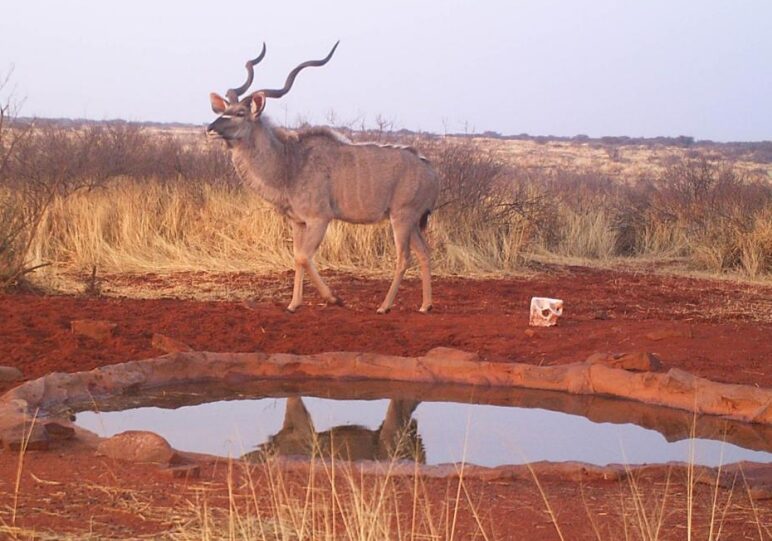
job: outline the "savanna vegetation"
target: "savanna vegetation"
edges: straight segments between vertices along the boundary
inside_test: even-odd
[[[85,124],[23,121],[14,118],[12,105],[4,104],[0,118],[0,285],[18,283],[32,272],[43,280],[54,271],[101,272],[203,270],[269,272],[291,268],[291,237],[287,222],[256,196],[240,186],[222,144],[207,143],[198,128],[161,129],[120,122]],[[479,138],[424,136],[380,130],[367,132],[347,130],[352,139],[381,139],[413,145],[428,156],[442,176],[442,196],[429,224],[435,274],[496,274],[513,272],[532,258],[608,262],[637,260],[678,263],[680,267],[766,280],[772,272],[772,185],[767,174],[691,150],[656,170],[618,178],[596,168],[534,165],[506,157]],[[391,272],[393,244],[388,224],[361,226],[335,223],[317,255],[318,265],[365,273]],[[619,149],[611,150],[608,160],[619,160]]]
[[[23,121],[15,117],[13,105],[0,105],[0,289],[32,279],[48,286],[57,273],[213,271],[276,272],[291,269],[291,236],[288,224],[257,196],[241,187],[221,144],[207,144],[199,128],[164,129],[120,122],[89,124]],[[376,139],[413,145],[429,157],[443,178],[441,198],[429,224],[435,274],[488,275],[512,273],[534,260],[597,262],[603,264],[644,262],[767,281],[772,277],[772,186],[768,174],[716,154],[714,146],[701,153],[692,143],[680,145],[663,166],[633,174],[611,175],[605,168],[539,164],[509,158],[483,138],[464,136],[438,137],[386,131],[347,131],[353,139]],[[629,474],[621,484],[596,486],[573,485],[561,495],[577,507],[553,510],[549,489],[543,489],[535,473],[524,491],[511,491],[503,485],[483,500],[483,483],[466,482],[462,469],[444,496],[431,500],[423,477],[390,475],[364,477],[353,470],[337,471],[318,461],[308,476],[288,473],[271,464],[256,472],[230,464],[224,491],[205,492],[184,508],[149,505],[152,490],[120,493],[126,511],[173,523],[172,539],[465,538],[462,532],[482,538],[505,537],[487,511],[514,497],[526,499],[535,519],[563,540],[563,529],[581,528],[597,539],[663,539],[669,536],[719,539],[725,524],[736,522],[753,538],[764,539],[768,534],[765,509],[758,509],[743,478],[735,476],[730,487],[697,483],[693,466],[652,479]],[[393,265],[393,245],[389,225],[357,226],[335,223],[316,258],[319,265],[360,273],[389,274]],[[0,533],[21,539],[33,535],[15,525],[24,461],[24,448],[19,455],[9,522],[0,521]],[[625,143],[602,141],[599,150],[613,163],[625,160]],[[110,492],[102,487],[85,486],[102,497]]]

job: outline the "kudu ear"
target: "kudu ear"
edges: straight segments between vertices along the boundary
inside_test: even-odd
[[[250,108],[252,113],[255,117],[259,116],[262,112],[266,104],[266,96],[261,92],[257,92],[251,96],[250,104]]]
[[[228,105],[227,101],[216,93],[210,93],[210,101],[212,109],[216,114],[222,114],[226,109]]]

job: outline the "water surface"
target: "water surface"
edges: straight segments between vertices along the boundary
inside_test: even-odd
[[[297,455],[301,440],[312,433],[316,439],[333,434],[338,443],[349,437],[360,447],[382,445],[389,424],[412,428],[411,436],[419,441],[427,465],[465,461],[485,467],[544,460],[557,462],[578,461],[599,465],[615,463],[637,464],[688,461],[711,466],[740,461],[772,462],[766,428],[727,423],[716,429],[717,418],[701,421],[693,418],[689,427],[689,414],[622,401],[612,401],[605,407],[612,422],[598,422],[598,406],[606,403],[571,396],[566,403],[558,393],[527,393],[517,398],[510,394],[495,400],[529,404],[527,406],[460,402],[434,399],[443,392],[418,390],[396,398],[341,399],[312,396],[241,398],[200,402],[206,398],[199,394],[192,405],[176,406],[186,391],[160,395],[149,402],[164,402],[165,407],[147,406],[98,412],[84,411],[77,414],[77,424],[106,437],[127,430],[148,430],[163,435],[176,449],[232,457],[241,456],[267,444]],[[753,435],[739,445],[727,442],[745,429]],[[652,424],[658,415],[664,418],[662,432],[639,425]],[[572,412],[556,411],[556,403],[564,410],[593,411],[594,420]],[[710,435],[683,439],[692,430]],[[631,420],[624,423],[625,407]],[[541,395],[545,407],[538,407]],[[376,394],[365,389],[361,394]],[[358,394],[350,389],[345,394]]]

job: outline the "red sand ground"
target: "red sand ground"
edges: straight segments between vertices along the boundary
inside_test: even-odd
[[[204,302],[170,299],[148,300],[59,296],[0,295],[0,364],[19,367],[29,379],[54,371],[79,371],[113,363],[157,356],[162,353],[150,346],[153,333],[161,333],[184,342],[197,350],[246,352],[253,351],[304,353],[344,350],[420,356],[438,345],[478,352],[484,360],[551,365],[580,361],[593,352],[651,351],[660,356],[665,368],[678,367],[717,381],[772,386],[772,287],[675,277],[574,268],[531,277],[493,280],[443,279],[435,281],[435,309],[429,316],[418,313],[421,286],[416,279],[404,282],[396,309],[384,316],[374,313],[389,283],[385,280],[369,280],[336,274],[330,282],[346,303],[345,307],[317,305],[318,297],[310,286],[306,305],[293,315],[282,309],[289,300],[288,290],[272,302],[257,302],[251,309],[240,302]],[[533,338],[526,336],[529,300],[532,295],[564,298],[566,312],[558,327],[538,330]],[[69,332],[72,319],[106,319],[118,324],[115,337],[105,344]],[[242,275],[227,277],[228,283],[259,292],[267,286],[274,290],[276,280]],[[659,332],[669,335],[656,341],[646,337],[648,333]],[[196,276],[177,277],[195,286]],[[283,276],[288,289],[292,278]],[[132,280],[149,282],[153,277]]]
[[[282,309],[289,300],[290,275],[269,278],[241,275],[222,277],[230,287],[249,288],[258,296],[281,281],[280,298],[248,305],[238,302],[206,302],[170,299],[150,300],[9,294],[0,296],[0,364],[18,367],[29,380],[53,371],[75,371],[162,354],[151,346],[152,333],[161,333],[184,342],[198,350],[312,353],[345,349],[417,356],[438,345],[478,352],[486,361],[558,364],[583,360],[593,352],[651,351],[660,356],[665,369],[675,366],[717,381],[772,386],[772,287],[688,278],[571,267],[547,270],[533,277],[490,280],[444,279],[435,280],[435,311],[427,316],[413,311],[420,303],[420,283],[416,280],[405,281],[395,310],[385,316],[374,313],[389,283],[337,274],[329,282],[346,303],[345,307],[321,306],[310,287],[306,305],[293,315]],[[223,490],[224,468],[206,466],[201,481],[188,483],[161,477],[153,467],[126,466],[84,453],[29,452],[23,471],[17,523],[34,528],[87,531],[92,516],[100,533],[125,538],[129,533],[156,533],[168,527],[171,519],[141,514],[121,500],[134,498],[139,490],[155,506],[170,507],[194,500],[203,483],[215,492]],[[474,492],[498,538],[553,539],[557,537],[534,485],[521,482],[475,483]],[[567,539],[595,538],[576,481],[547,481],[547,490]],[[526,335],[529,298],[535,295],[565,299],[565,315],[557,328],[539,329],[532,338]],[[732,539],[760,538],[749,514],[755,508],[769,524],[772,504],[768,499],[751,506],[747,499],[732,516]],[[17,459],[5,450],[0,456],[0,526],[9,522]],[[118,324],[115,336],[104,343],[70,333],[72,319],[106,319]],[[592,481],[584,487],[600,511],[619,510],[620,486]],[[430,492],[442,501],[449,489],[448,481],[430,481]],[[609,514],[600,515],[609,532],[603,539],[616,538]],[[167,279],[151,277],[114,278],[150,284]],[[200,278],[193,273],[174,278],[194,285]],[[475,519],[468,513],[462,518],[463,528],[474,528]],[[656,492],[665,478],[661,474],[647,485]],[[668,532],[679,540],[685,533],[676,526]],[[675,507],[686,504],[684,495],[676,497]],[[735,493],[737,503],[742,499],[742,490]],[[11,387],[0,383],[0,393]]]

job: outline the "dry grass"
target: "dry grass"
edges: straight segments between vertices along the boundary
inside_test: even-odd
[[[486,138],[476,138],[478,145],[508,163],[515,163],[528,169],[545,171],[558,170],[596,173],[623,183],[642,177],[656,178],[661,175],[671,166],[686,159],[713,160],[731,159],[736,168],[744,174],[760,174],[772,179],[772,164],[753,161],[747,156],[726,156],[716,149],[695,147],[690,149],[676,146],[632,144],[609,144],[553,141],[541,143],[533,140],[506,140]]]
[[[433,272],[442,275],[498,275],[518,272],[532,257],[611,264],[621,260],[678,261],[693,269],[766,281],[772,274],[772,186],[740,161],[730,164],[683,157],[683,149],[660,150],[654,169],[610,173],[595,162],[602,158],[613,164],[626,163],[643,152],[625,147],[611,156],[606,150],[565,143],[541,145],[540,166],[518,153],[509,157],[502,145],[522,146],[523,141],[489,141],[449,138],[411,141],[429,155],[443,180],[439,204],[430,221],[429,239],[433,249]],[[39,283],[53,285],[59,273],[163,273],[191,271],[274,273],[291,269],[291,236],[287,222],[257,196],[237,186],[221,147],[205,146],[190,134],[157,133],[134,126],[119,125],[75,130],[52,127],[31,130],[18,146],[4,150],[10,158],[0,176],[0,217],[19,228],[6,228],[7,239],[0,238],[0,283],[10,283],[43,264],[54,268],[37,274]],[[390,274],[393,267],[393,241],[388,223],[367,226],[333,223],[317,256],[318,266],[365,274]],[[585,168],[582,151],[594,156]]]
[[[410,476],[391,474],[395,462],[385,462],[382,475],[363,475],[354,463],[323,459],[315,455],[302,468],[288,468],[280,460],[273,458],[259,464],[229,460],[224,481],[197,481],[184,488],[184,495],[175,495],[159,505],[158,489],[135,489],[83,482],[72,495],[72,507],[99,501],[101,510],[94,509],[90,515],[81,509],[72,516],[67,515],[68,504],[46,513],[61,517],[70,532],[60,532],[0,522],[0,537],[12,540],[41,539],[90,539],[102,537],[164,539],[176,541],[199,540],[236,540],[287,541],[405,539],[417,540],[492,539],[476,501],[465,485],[462,465],[456,493],[440,498],[430,493],[423,477],[417,474]],[[136,517],[128,524],[111,524],[101,518],[113,514]],[[148,523],[143,533],[131,531],[131,523]],[[91,516],[88,522],[78,523],[77,517]],[[22,461],[17,474],[21,477]]]
[[[396,539],[449,540],[473,537],[489,539],[477,508],[464,489],[463,479],[459,481],[459,491],[448,505],[437,505],[436,498],[431,498],[421,477],[417,475],[409,479],[392,475],[388,469],[382,476],[363,476],[349,463],[324,461],[314,458],[304,475],[292,475],[270,460],[259,474],[249,465],[241,463],[229,471],[227,505],[210,503],[205,491],[189,505],[189,517],[170,532],[169,537],[176,540],[206,539],[249,540],[347,540]],[[459,511],[470,517],[473,531],[455,532]]]
[[[287,225],[254,194],[208,185],[149,183],[125,179],[112,182],[98,190],[58,199],[52,204],[41,226],[41,233],[32,247],[33,260],[52,260],[69,267],[85,269],[95,266],[102,272],[126,272],[190,270],[241,271],[264,271],[287,267],[292,260],[288,241],[290,234]]]
[[[122,178],[98,189],[55,200],[45,214],[26,257],[31,266],[53,262],[57,269],[85,273],[96,267],[100,273],[152,272],[157,273],[188,271],[276,273],[292,268],[291,233],[286,221],[256,195],[241,189],[205,184],[142,182]],[[748,229],[717,221],[691,234],[683,225],[650,220],[637,230],[635,258],[618,254],[620,234],[613,208],[600,202],[588,210],[557,203],[555,224],[537,227],[528,215],[514,214],[492,224],[482,216],[449,213],[449,209],[440,209],[430,223],[429,238],[433,248],[433,271],[440,275],[491,275],[513,273],[535,255],[553,260],[596,262],[603,264],[676,260],[685,263],[688,268],[764,280],[772,268],[772,204],[756,215]],[[393,243],[388,222],[367,227],[336,222],[332,224],[316,257],[318,266],[363,274],[389,274],[393,268]]]
[[[81,508],[72,516],[68,515],[69,504],[47,513],[60,516],[68,531],[54,531],[22,525],[0,524],[0,536],[11,540],[42,539],[147,538],[179,541],[198,540],[259,540],[264,541],[409,539],[413,540],[494,539],[526,539],[549,526],[557,538],[636,541],[695,540],[768,539],[770,532],[763,501],[755,502],[740,472],[729,487],[719,485],[720,469],[713,480],[696,480],[701,473],[676,469],[667,472],[664,479],[652,478],[644,471],[630,470],[626,480],[577,487],[584,509],[565,500],[570,481],[543,481],[534,476],[534,484],[513,483],[506,501],[496,503],[509,510],[487,508],[471,484],[466,482],[461,465],[458,480],[443,482],[443,490],[417,473],[413,475],[392,474],[387,463],[383,475],[363,475],[353,464],[313,459],[308,467],[287,469],[277,461],[259,465],[230,461],[224,480],[193,481],[172,498],[159,499],[158,487],[152,489],[119,487],[85,482],[70,496]],[[495,524],[493,518],[517,511],[544,518],[525,529],[520,519],[516,535],[505,523]],[[95,500],[113,513],[137,520],[111,525],[108,514],[88,510]],[[130,525],[144,523],[143,534]],[[46,505],[42,501],[32,507],[41,509]]]
[[[102,272],[242,271],[264,273],[283,271],[292,267],[291,232],[287,222],[256,195],[244,190],[220,186],[139,182],[124,179],[90,192],[84,192],[53,201],[30,248],[31,262],[53,261],[61,268],[87,271],[95,266]],[[504,229],[500,224],[482,230],[470,219],[461,217],[448,228],[433,223],[428,234],[434,247],[433,269],[440,274],[508,272],[517,269],[526,223],[514,216]],[[393,242],[389,223],[365,226],[334,222],[331,226],[315,259],[319,266],[363,273],[390,273],[393,268]]]

